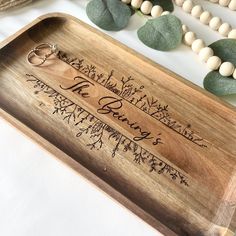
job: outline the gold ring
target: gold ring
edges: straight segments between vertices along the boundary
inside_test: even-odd
[[[39,66],[45,63],[48,58],[53,54],[57,54],[58,52],[58,50],[57,45],[55,45],[47,43],[43,43],[37,46],[28,53],[27,58],[28,63],[34,66]],[[36,57],[38,61],[39,62],[33,62],[32,59],[34,57]],[[42,55],[42,51],[46,50],[49,49],[49,52],[45,53],[44,51]]]

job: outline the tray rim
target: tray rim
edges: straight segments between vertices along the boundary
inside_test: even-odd
[[[161,233],[168,236],[177,235],[165,225],[138,206],[117,190],[108,184],[103,180],[74,160],[68,155],[55,146],[40,135],[13,116],[8,113],[0,107],[0,117],[1,117],[16,128],[22,133],[28,137],[34,142],[53,155],[53,157],[70,167],[87,180],[100,190],[127,209],[142,219]],[[119,44],[119,47],[136,57],[153,66],[173,77],[173,79],[193,89],[201,95],[206,97],[212,100],[216,103],[233,112],[236,112],[236,107],[226,102],[190,81],[187,80],[175,73],[153,61],[135,50],[130,48],[117,40],[71,15],[58,12],[42,15],[0,43],[0,52],[9,44],[38,24],[51,18],[65,19],[66,21],[71,20],[83,26],[85,26],[91,31],[101,36],[112,43]],[[227,228],[224,235],[230,235],[234,233]]]

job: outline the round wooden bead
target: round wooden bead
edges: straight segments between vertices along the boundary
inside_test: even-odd
[[[235,69],[233,74],[233,78],[236,79],[236,69]]]
[[[224,6],[225,6],[225,7],[229,5],[230,1],[231,0],[219,0],[219,5]]]
[[[180,7],[182,7],[182,6],[185,1],[186,0],[175,0],[176,5]]]
[[[220,34],[224,36],[228,36],[228,35],[231,30],[231,26],[227,23],[223,23],[219,28],[218,30]]]
[[[182,6],[182,8],[185,12],[190,13],[191,12],[194,5],[192,1],[193,0],[188,0],[184,1],[184,2]]]
[[[217,56],[213,56],[211,57],[207,60],[207,64],[206,64],[208,69],[213,70],[218,70],[219,66],[220,68],[221,63],[221,59]]]
[[[141,6],[143,2],[143,0],[131,0],[131,6],[134,8],[139,9]]]
[[[153,6],[153,7],[151,11],[151,15],[153,18],[157,18],[157,17],[161,16],[162,12],[163,12],[163,8],[161,6],[157,5]]]
[[[169,11],[166,11],[162,12],[161,16],[170,14],[170,12]]]
[[[222,76],[226,76],[227,77],[232,75],[235,69],[234,65],[230,62],[225,62],[223,63],[222,63],[220,67],[219,72]]]
[[[214,54],[213,50],[209,47],[205,47],[201,49],[199,53],[199,56],[200,60],[206,62],[209,58],[213,56]]]
[[[230,10],[236,11],[236,0],[231,0],[228,6]]]
[[[192,8],[191,15],[197,18],[199,18],[202,13],[203,13],[203,9],[201,5],[196,5]]]
[[[189,46],[193,45],[192,44],[196,39],[196,34],[193,32],[189,32],[185,33],[185,34],[183,38],[184,43]]]
[[[186,34],[189,30],[187,26],[186,25],[182,25],[182,28],[183,34]]]
[[[195,53],[199,53],[201,49],[205,47],[205,44],[203,40],[201,39],[196,39],[192,44],[191,49],[192,47],[192,49]]]
[[[200,22],[204,24],[209,24],[210,21],[212,17],[211,13],[207,11],[204,11],[200,16]]]
[[[218,30],[222,23],[222,20],[218,17],[214,17],[210,20],[209,24],[210,28],[214,30]]]
[[[120,0],[124,3],[129,4],[131,3],[131,0]]]
[[[140,9],[142,13],[146,15],[150,14],[152,9],[153,5],[150,1],[144,1],[142,4]]]
[[[229,38],[236,39],[236,29],[233,29],[229,32],[228,37]]]

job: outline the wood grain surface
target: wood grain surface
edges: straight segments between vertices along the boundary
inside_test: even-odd
[[[4,42],[0,46],[0,101],[1,115],[62,160],[80,172],[106,192],[160,231],[166,235],[234,235],[236,228],[236,113],[235,108],[137,53],[73,17],[55,13],[40,18]],[[57,44],[60,51],[57,56],[51,56],[43,66],[35,67],[27,63],[26,56],[31,49],[44,42]]]

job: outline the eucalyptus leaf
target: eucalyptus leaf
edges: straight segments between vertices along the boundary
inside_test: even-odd
[[[105,30],[112,31],[118,31],[126,27],[132,14],[132,11],[129,6],[119,0],[92,0],[87,4],[86,11],[87,15],[91,21],[99,27]]]
[[[152,0],[153,5],[160,5],[163,9],[164,11],[168,11],[172,12],[174,9],[173,1],[171,0]]]
[[[157,50],[164,51],[168,51],[174,49],[180,45],[182,41],[182,26],[181,22],[177,17],[170,14],[169,14],[157,18],[148,20],[145,25],[141,27],[138,31],[138,36],[141,41],[147,46]]]
[[[208,73],[204,80],[204,88],[210,92],[216,95],[220,96],[227,95],[236,94],[236,80],[231,77],[224,77],[220,75],[221,74],[216,71],[211,71],[213,72]]]
[[[219,40],[208,46],[211,47],[213,50],[215,55],[221,58],[222,61],[228,61],[236,65],[236,40],[234,39],[221,39],[223,40]]]
[[[208,73],[206,77],[204,79],[204,88],[209,91],[216,95],[220,96],[227,95],[236,94],[236,80],[231,77],[225,77],[221,75],[218,71],[213,71],[209,73]],[[224,39],[217,41],[210,45],[209,45],[213,50],[215,55],[219,57],[224,61],[228,61],[236,65],[236,40],[234,39]]]
[[[130,9],[131,13],[131,16],[135,14],[136,12],[136,10],[130,5],[128,5]]]

